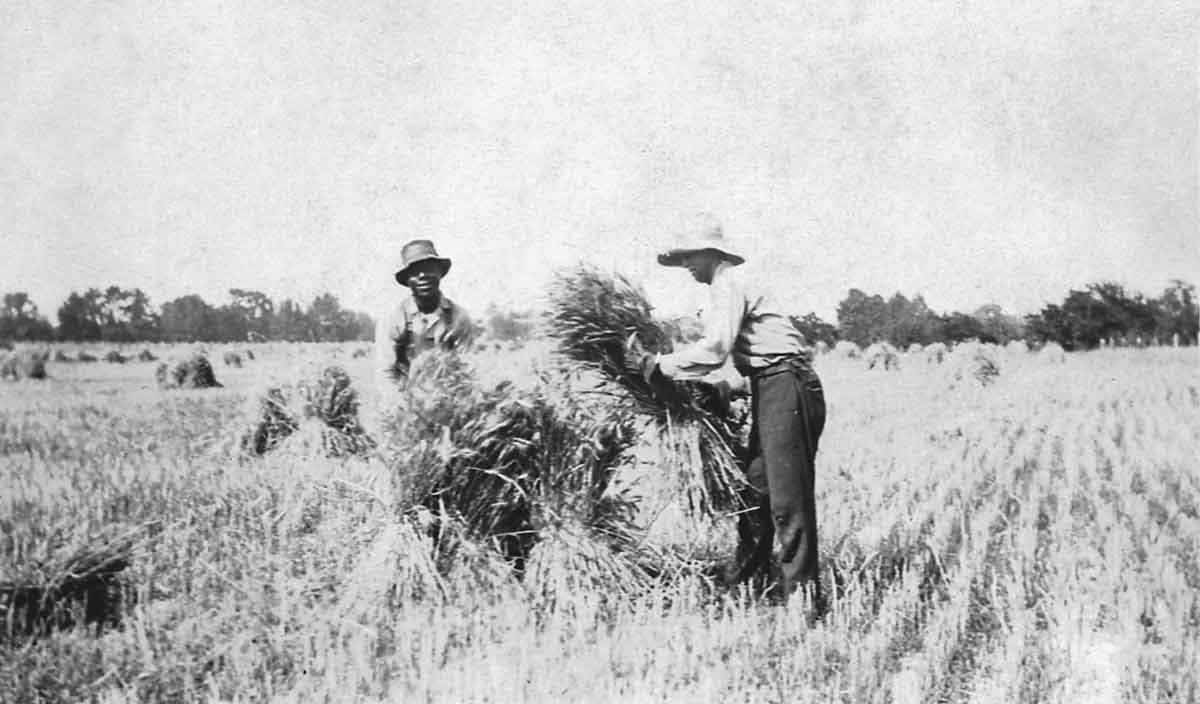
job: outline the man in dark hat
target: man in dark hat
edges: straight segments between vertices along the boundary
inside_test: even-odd
[[[822,384],[813,369],[811,351],[761,277],[749,277],[739,268],[745,259],[729,250],[718,222],[705,221],[682,243],[658,257],[660,265],[686,268],[698,282],[709,286],[710,299],[703,316],[704,336],[698,343],[671,354],[645,356],[642,371],[653,385],[662,375],[670,379],[711,381],[731,357],[738,372],[749,381],[753,425],[745,472],[753,489],[746,498],[751,509],[739,515],[737,561],[729,578],[743,582],[768,573],[774,541],[778,537],[783,595],[802,587],[813,608],[812,616],[819,618],[826,609],[818,577],[817,525],[814,492],[814,464],[826,412]]]
[[[381,388],[406,376],[411,362],[420,354],[430,349],[456,350],[469,349],[475,332],[472,322],[463,308],[452,301],[441,292],[440,283],[451,268],[451,259],[439,256],[431,240],[420,239],[408,242],[401,250],[401,267],[395,274],[395,280],[411,292],[379,326],[376,332],[376,359],[381,378]]]

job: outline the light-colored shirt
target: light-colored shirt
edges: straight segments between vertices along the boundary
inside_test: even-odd
[[[709,288],[709,301],[702,314],[703,336],[699,341],[674,353],[661,355],[658,360],[661,371],[668,377],[680,380],[697,380],[722,370],[730,359],[741,374],[746,375],[793,356],[812,357],[801,333],[794,327],[778,302],[761,280],[748,276],[744,268],[723,261],[717,268]]]
[[[417,356],[430,349],[459,350],[469,349],[474,339],[474,327],[466,311],[443,294],[438,306],[431,313],[423,313],[418,309],[415,299],[410,296],[403,300],[390,315],[381,321],[376,331],[376,364],[381,384],[405,374],[410,364]]]

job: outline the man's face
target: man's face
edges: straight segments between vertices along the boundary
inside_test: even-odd
[[[701,251],[685,254],[682,258],[682,264],[691,274],[695,280],[703,284],[711,284],[720,259],[718,255],[710,251]]]
[[[425,260],[415,263],[409,270],[406,282],[413,294],[420,298],[427,298],[438,294],[440,282],[444,272],[440,263],[433,260]]]

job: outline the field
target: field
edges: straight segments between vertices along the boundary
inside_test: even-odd
[[[0,581],[27,578],[81,549],[134,535],[119,626],[62,628],[38,638],[0,637],[0,701],[472,701],[1153,702],[1200,701],[1200,364],[1195,349],[1106,350],[1068,355],[1061,364],[1027,353],[1005,353],[995,383],[951,382],[947,368],[905,355],[898,371],[868,370],[861,360],[819,357],[830,413],[818,458],[818,507],[825,578],[839,592],[831,616],[811,627],[799,609],[715,588],[695,569],[633,599],[623,599],[602,582],[572,581],[552,599],[511,578],[498,561],[482,554],[426,569],[395,515],[390,468],[377,458],[329,459],[302,441],[253,460],[237,455],[250,404],[267,377],[288,378],[325,359],[344,365],[360,387],[369,379],[369,363],[338,346],[265,346],[240,369],[217,365],[220,389],[163,391],[154,386],[153,364],[49,364],[49,379],[0,383]],[[729,556],[733,522],[690,519],[664,490],[652,447],[622,470],[623,485],[640,487],[645,540],[704,561]],[[477,360],[493,376],[522,375],[541,355],[528,351],[491,351]]]

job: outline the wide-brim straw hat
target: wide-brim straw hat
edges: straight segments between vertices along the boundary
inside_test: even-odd
[[[421,261],[434,260],[441,264],[443,277],[450,270],[452,262],[449,258],[439,256],[433,243],[429,240],[420,239],[411,241],[404,245],[401,254],[402,263],[400,268],[395,274],[396,281],[402,285],[407,286],[407,276],[411,267]]]
[[[721,225],[714,220],[708,219],[685,232],[679,239],[675,246],[658,255],[658,264],[670,267],[682,266],[684,257],[690,254],[705,251],[711,251],[735,265],[744,264],[745,258],[730,251],[731,247],[725,239]]]

